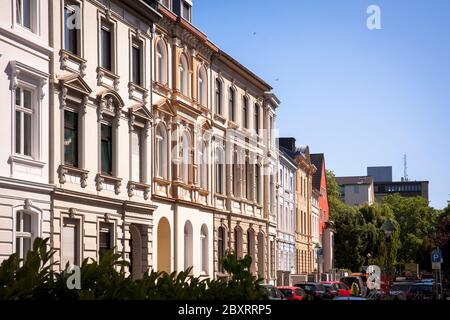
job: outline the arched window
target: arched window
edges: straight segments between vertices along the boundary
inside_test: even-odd
[[[180,165],[180,176],[183,182],[187,184],[189,183],[189,179],[190,157],[190,138],[189,133],[186,129],[183,134],[182,139],[180,151],[181,162]]]
[[[218,147],[216,147],[215,162],[216,189],[216,193],[221,194],[223,194],[223,170],[224,164],[223,166],[224,161],[223,152],[222,148]]]
[[[16,211],[16,231],[15,235],[16,239],[16,253],[20,259],[26,259],[27,253],[31,250],[33,241],[36,236],[36,223],[34,215],[31,214],[25,211]]]
[[[234,231],[235,241],[235,253],[238,259],[242,258],[242,243],[243,241],[242,236],[243,238],[242,229],[239,227],[235,227]]]
[[[199,184],[201,188],[206,190],[208,186],[208,150],[206,142],[201,139],[199,139],[198,143],[199,147],[198,152],[198,184]]]
[[[255,104],[254,107],[254,125],[256,133],[257,134],[259,135],[259,126],[260,118],[259,111],[260,113],[260,108],[258,104]]]
[[[236,121],[236,117],[235,102],[235,91],[231,86],[229,89],[229,107],[228,105],[229,111],[229,119],[234,122]]]
[[[201,269],[204,274],[208,274],[209,272],[208,264],[209,260],[209,248],[208,229],[207,227],[204,223],[201,228],[200,240],[201,246],[201,255],[202,259],[201,264]]]
[[[156,66],[155,70],[156,74],[156,81],[162,84],[167,84],[168,80],[167,79],[167,54],[166,47],[163,41],[161,40],[157,42],[156,51]]]
[[[198,80],[198,99],[199,103],[203,106],[207,106],[207,75],[206,71],[204,67],[201,67],[199,71]]]
[[[265,278],[265,247],[264,243],[265,239],[263,232],[259,232],[258,235],[258,274],[261,278]]]
[[[167,179],[168,177],[167,170],[168,166],[167,149],[167,136],[165,128],[163,124],[159,124],[157,128],[156,133],[156,173],[159,178]]]
[[[190,221],[186,221],[184,228],[184,268],[185,270],[190,267],[193,267],[193,230],[192,225]]]
[[[252,259],[250,270],[252,272],[254,272],[255,268],[255,234],[253,229],[248,229],[247,234],[247,255],[249,255]]]
[[[221,226],[221,227],[218,228],[218,266],[220,267],[217,269],[221,272],[223,272],[224,271],[221,261],[225,254],[225,228]]]
[[[189,96],[189,91],[188,93],[189,87],[189,71],[188,62],[185,56],[181,54],[179,69],[179,74],[180,80],[179,78],[180,83],[180,87],[179,89],[184,96]]]
[[[222,114],[222,82],[218,79],[216,79],[215,92],[215,105],[216,109],[215,110],[217,114]]]
[[[245,95],[243,98],[243,106],[242,110],[243,114],[243,120],[242,118],[244,128],[248,128],[248,99]]]

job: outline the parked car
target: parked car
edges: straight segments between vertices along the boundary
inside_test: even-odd
[[[286,300],[286,298],[280,290],[274,286],[269,284],[265,284],[261,286],[267,290],[269,300]]]
[[[345,283],[337,281],[322,281],[321,284],[325,285],[325,289],[332,293],[336,292],[338,293],[332,297],[339,296],[349,297],[351,294],[350,289]]]
[[[365,296],[367,295],[367,288],[364,284],[362,278],[359,276],[348,276],[340,279],[340,282],[342,282],[346,284],[350,289],[355,281],[358,286],[360,295],[364,297]]]
[[[302,288],[293,286],[280,286],[276,288],[278,288],[286,298],[288,300],[302,300],[306,295],[306,293]]]
[[[378,290],[374,289],[367,295],[367,299],[370,300],[406,300],[406,295],[404,292],[400,291],[391,291],[388,293],[382,290]]]
[[[412,286],[413,285],[417,282],[415,281],[403,281],[401,282],[393,282],[390,291],[392,294],[396,294],[396,292],[401,292],[405,294],[407,296]]]
[[[351,296],[349,297],[336,297],[332,300],[335,301],[364,301],[369,300],[363,297],[359,297]]]
[[[306,293],[306,294],[311,296],[314,300],[322,300],[329,299],[329,296],[327,295],[325,287],[322,284],[318,283],[310,282],[307,282],[303,283],[299,283],[294,285],[295,287],[299,287],[303,289]]]
[[[429,282],[419,282],[412,285],[407,295],[407,299],[410,300],[435,300],[436,298],[435,290],[435,286],[433,283]]]

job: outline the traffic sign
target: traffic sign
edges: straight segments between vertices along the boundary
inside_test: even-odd
[[[442,251],[439,249],[437,249],[432,252],[431,257],[432,263],[441,263],[443,262],[442,255]]]

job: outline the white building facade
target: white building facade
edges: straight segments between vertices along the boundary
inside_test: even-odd
[[[21,258],[25,258],[27,253],[36,237],[49,237],[51,230],[50,216],[51,202],[50,196],[52,189],[48,181],[49,165],[48,149],[49,129],[49,63],[52,50],[49,46],[48,1],[36,1],[6,0],[2,2],[0,14],[0,67],[2,71],[0,78],[0,93],[2,116],[0,120],[0,197],[0,262],[15,252]]]
[[[279,157],[278,190],[278,201],[277,224],[277,252],[278,256],[277,277],[277,285],[292,285],[290,275],[295,273],[295,233],[296,219],[295,212],[296,208],[295,199],[295,186],[296,164],[291,157],[280,149]]]

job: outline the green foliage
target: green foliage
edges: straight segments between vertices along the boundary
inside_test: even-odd
[[[363,266],[369,264],[377,264],[381,266],[400,264],[414,261],[420,263],[423,268],[429,265],[429,254],[434,245],[431,234],[435,227],[437,214],[436,210],[430,207],[424,198],[404,198],[397,194],[386,197],[381,204],[377,204],[370,206],[351,207],[342,202],[338,185],[333,172],[327,171],[328,194],[330,217],[333,221],[336,229],[335,240],[335,251],[336,267],[341,268],[348,268],[354,271],[360,271]],[[381,227],[385,220],[391,221],[395,227],[391,237],[387,239]],[[389,257],[386,252],[390,252]]]
[[[49,249],[48,239],[37,238],[34,242],[32,250],[27,254],[26,260],[22,261],[14,254],[0,264],[0,300],[8,299],[12,300],[21,299],[44,300],[206,300],[222,300],[227,299],[252,300],[267,299],[267,293],[260,285],[261,280],[253,276],[249,271],[252,259],[248,256],[240,260],[232,253],[228,253],[223,259],[223,267],[228,274],[228,278],[215,280],[191,276],[191,268],[185,271],[170,273],[152,271],[144,274],[141,280],[134,280],[124,272],[124,267],[128,266],[128,262],[121,260],[121,256],[113,251],[104,252],[99,262],[89,259],[85,259],[80,267],[81,285],[81,290],[69,290],[67,284],[72,274],[68,272],[55,273],[57,263],[52,263],[52,258],[56,251]]]

